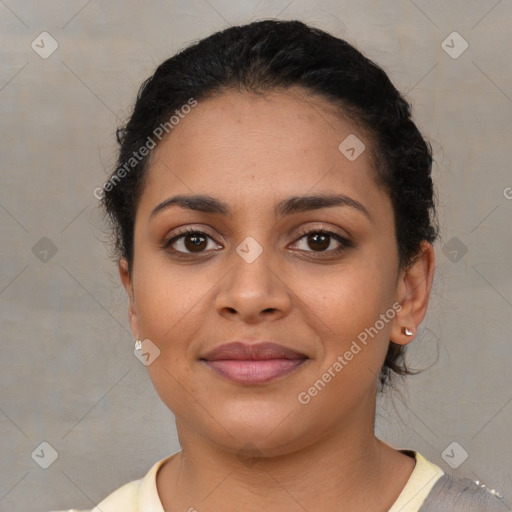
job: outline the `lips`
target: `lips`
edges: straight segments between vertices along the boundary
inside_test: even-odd
[[[200,358],[211,361],[230,359],[231,360],[254,360],[285,359],[291,360],[304,359],[308,356],[294,350],[272,342],[262,342],[251,344],[237,341],[219,346]]]
[[[238,341],[219,346],[199,358],[209,367],[217,373],[233,381],[246,384],[255,384],[267,382],[290,373],[303,364],[308,358],[305,354],[272,342],[248,343]]]

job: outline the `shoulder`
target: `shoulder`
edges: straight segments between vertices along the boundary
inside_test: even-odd
[[[93,509],[84,510],[74,509],[70,509],[62,511],[54,511],[57,512],[118,512],[121,510],[124,512],[138,512],[138,498],[141,479],[127,483],[113,492]]]
[[[510,512],[511,510],[497,494],[467,478],[463,478],[445,474],[435,484],[419,511],[420,512]]]
[[[112,493],[94,508],[91,512],[117,512],[121,510],[124,512],[138,512],[139,491],[142,480],[135,480],[124,485]]]
[[[59,512],[143,512],[149,510],[162,510],[161,503],[158,494],[156,483],[156,476],[158,471],[163,464],[179,453],[179,451],[155,463],[143,478],[126,483],[121,487],[114,491],[92,509],[86,510],[70,509]]]

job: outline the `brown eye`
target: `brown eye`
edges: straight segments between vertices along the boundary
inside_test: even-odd
[[[315,233],[307,235],[307,240],[308,246],[314,250],[325,251],[329,247],[330,243],[330,235],[319,233]]]
[[[178,253],[178,255],[197,254],[201,254],[207,250],[209,241],[214,241],[211,237],[205,233],[197,230],[185,229],[179,235],[172,237],[169,241],[165,243],[164,248],[173,253]]]
[[[207,244],[207,240],[204,236],[197,234],[187,235],[183,237],[184,241],[184,245],[186,249],[192,252],[200,251],[206,249]]]
[[[299,249],[308,252],[317,253],[336,254],[342,252],[353,245],[350,241],[334,232],[316,229],[317,230],[311,230],[303,233],[296,243],[299,247]],[[334,247],[332,247],[333,241],[334,243]],[[304,243],[298,243],[302,241]]]

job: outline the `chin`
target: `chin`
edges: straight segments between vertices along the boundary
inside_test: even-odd
[[[205,432],[209,438],[218,437],[213,441],[226,447],[229,451],[237,453],[246,450],[254,452],[254,456],[272,457],[287,454],[304,447],[312,440],[321,429],[319,425],[305,418],[299,418],[287,404],[273,403],[266,406],[261,404],[257,406],[249,404],[242,405],[238,404],[230,410],[212,411],[212,417],[222,419],[219,424],[209,418],[208,423],[215,429]]]

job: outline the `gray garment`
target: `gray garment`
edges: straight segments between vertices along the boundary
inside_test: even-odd
[[[444,474],[436,483],[418,512],[508,512],[512,510],[505,504],[503,500],[497,497],[487,490],[479,486],[472,480],[465,478],[456,477],[452,475]]]

